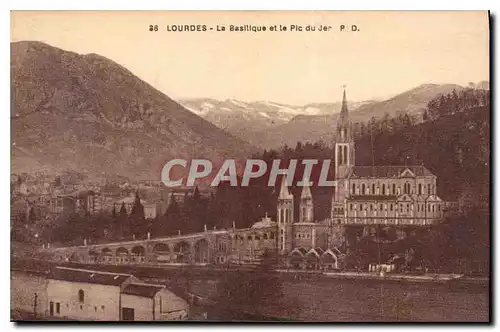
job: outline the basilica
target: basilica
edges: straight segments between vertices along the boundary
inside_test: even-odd
[[[284,179],[282,182],[277,204],[278,248],[280,255],[289,257],[291,262],[302,260],[306,262],[308,256],[315,257],[318,264],[331,256],[337,258],[339,252],[338,248],[345,244],[345,233],[347,228],[357,226],[365,235],[376,226],[426,226],[435,224],[443,217],[447,207],[446,203],[436,195],[436,176],[422,165],[394,166],[379,166],[375,165],[359,166],[355,164],[355,146],[346,98],[345,90],[344,92],[341,111],[336,130],[335,157],[335,177],[331,207],[330,218],[319,220],[314,219],[313,198],[309,187],[303,187],[300,197],[294,197],[290,192]],[[299,199],[299,209],[298,220],[294,220],[294,199]]]

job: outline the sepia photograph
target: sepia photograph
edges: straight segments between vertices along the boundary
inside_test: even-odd
[[[490,12],[484,11],[10,11],[10,319],[14,322],[129,321],[154,322],[460,323],[491,323],[491,177]]]

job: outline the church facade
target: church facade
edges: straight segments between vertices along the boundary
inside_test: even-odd
[[[330,214],[330,218],[323,220],[315,220],[312,195],[309,187],[304,186],[300,197],[294,197],[290,192],[285,179],[282,180],[277,206],[278,243],[277,248],[279,254],[288,258],[288,264],[315,267],[322,266],[337,267],[337,260],[341,254],[338,248],[345,243],[345,232],[348,227],[359,226],[365,235],[372,226],[427,226],[435,224],[444,217],[447,205],[436,193],[436,176],[422,165],[398,166],[359,166],[355,164],[355,144],[347,104],[346,95],[344,90],[341,112],[336,130],[335,157],[335,180]],[[299,220],[294,220],[294,199],[299,199]]]

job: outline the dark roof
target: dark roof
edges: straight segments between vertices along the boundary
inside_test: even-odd
[[[114,286],[120,286],[124,282],[131,277],[131,275],[87,270],[67,268],[63,267],[56,267],[51,273],[48,278],[55,280],[60,280],[72,282],[77,282],[86,283],[107,285]]]
[[[307,252],[307,250],[305,248],[301,247],[297,249],[301,252],[299,253],[302,253],[304,256]]]
[[[151,298],[155,296],[156,293],[164,287],[159,285],[143,284],[136,284],[132,283],[128,285],[127,285],[122,292],[124,294],[132,295]]]
[[[379,201],[384,201],[397,200],[397,196],[395,195],[353,195],[349,196],[348,201],[374,201],[372,200]]]
[[[316,252],[320,255],[321,255],[325,252],[321,247],[317,247],[315,248],[314,248]]]
[[[352,172],[350,177],[355,178],[394,178],[398,177],[407,169],[408,169],[417,176],[434,176],[426,167],[422,166],[352,166]]]

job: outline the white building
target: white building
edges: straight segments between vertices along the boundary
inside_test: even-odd
[[[48,278],[47,289],[48,311],[47,315],[53,318],[98,321],[141,320],[182,320],[187,319],[189,311],[188,303],[167,290],[165,286],[142,283],[133,275],[61,267],[57,267]]]

